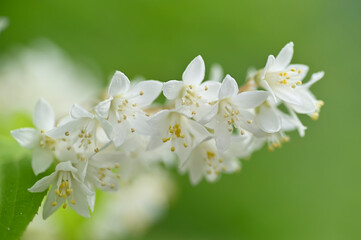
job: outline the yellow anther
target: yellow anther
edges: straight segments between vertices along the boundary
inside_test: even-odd
[[[219,163],[223,163],[223,159],[219,159]]]
[[[245,131],[243,130],[241,130],[241,135],[245,135]]]
[[[151,115],[148,113],[144,114],[148,117]]]
[[[99,148],[95,148],[94,151],[96,153],[100,152],[99,151]]]
[[[206,85],[204,89],[206,92],[208,89],[208,87]]]
[[[42,135],[44,132],[45,134],[45,130],[41,130]]]
[[[319,113],[316,112],[312,114],[311,118],[314,120],[318,120],[319,117]]]
[[[81,161],[85,161],[87,159],[83,156],[81,156],[80,159]]]
[[[69,136],[71,134],[68,132],[69,131],[65,132],[65,136]]]
[[[103,182],[102,181],[101,186],[105,187],[103,186],[106,186],[106,184],[107,183]]]
[[[297,81],[297,85],[301,85],[303,83],[301,81]]]
[[[91,144],[93,142],[90,140],[88,140],[88,144]]]
[[[57,202],[55,200],[53,203],[52,201],[52,206],[56,206],[57,204]]]
[[[131,128],[131,132],[134,133],[135,131],[135,129],[133,128]]]
[[[269,152],[273,152],[274,150],[275,149],[271,146],[269,146],[268,149]]]
[[[79,138],[83,138],[83,135],[81,134],[78,135]]]
[[[252,120],[247,120],[247,123],[250,124],[252,123]]]
[[[175,147],[173,145],[170,150],[173,152],[175,151]]]
[[[297,73],[298,72],[299,75],[302,71],[301,69],[298,69]]]
[[[119,163],[115,163],[114,167],[117,168],[121,167],[120,166]]]
[[[290,138],[286,136],[282,138],[281,141],[284,142],[289,142],[290,140]]]
[[[123,122],[119,119],[119,120],[116,121],[119,123]]]
[[[224,165],[222,168],[223,171],[226,171],[227,169],[226,165],[225,167]]]
[[[85,134],[85,130],[81,130],[81,133],[84,134]]]
[[[196,106],[197,108],[200,107],[199,103],[197,101]],[[199,96],[200,98],[202,97],[200,96]]]
[[[180,134],[179,138],[180,137],[181,138],[185,138],[185,135],[184,134]]]
[[[196,115],[196,112],[194,111],[192,111],[192,115]]]
[[[290,71],[295,72],[297,70],[295,68],[291,68]]]
[[[114,184],[110,184],[110,188],[113,189],[115,188],[115,185]]]
[[[69,196],[73,191],[73,190],[69,188],[67,189],[66,190],[66,194]]]
[[[118,174],[116,176],[117,179],[120,179],[121,176]]]
[[[67,205],[65,202],[63,205],[63,209],[66,209]]]
[[[135,103],[131,105],[134,107],[136,107],[138,105]]]
[[[170,140],[170,137],[166,138],[162,138],[162,140],[164,143]]]
[[[296,84],[292,84],[291,86],[292,88],[296,88]]]
[[[186,149],[188,146],[189,145],[185,142],[184,141],[183,145]]]
[[[189,85],[189,88],[192,89],[194,87],[191,85]]]
[[[211,170],[207,170],[207,174],[209,175],[213,172]]]
[[[207,155],[208,160],[209,159],[214,158],[215,154],[214,152],[207,151],[206,153]]]
[[[126,114],[125,116],[124,114],[123,119],[126,120],[127,118]]]
[[[321,100],[317,102],[316,105],[318,107],[322,107],[324,105],[324,101]]]
[[[215,172],[216,175],[219,175],[220,173],[217,169]]]
[[[71,204],[75,205],[76,203],[76,201],[74,200],[69,201],[71,202]]]
[[[208,102],[209,105],[214,105],[218,102],[216,101],[211,101],[213,102]]]
[[[55,192],[57,195],[61,195],[61,193],[59,189],[55,189]]]
[[[139,93],[141,96],[145,94],[144,93],[143,91],[139,91],[141,92]]]

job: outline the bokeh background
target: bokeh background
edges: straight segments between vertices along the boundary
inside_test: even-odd
[[[171,1],[167,0],[95,1],[84,0],[40,1],[0,0],[0,16],[8,16],[11,25],[0,35],[0,55],[5,62],[19,48],[32,47],[37,39],[47,39],[65,52],[70,59],[87,70],[95,81],[105,87],[114,71],[121,70],[131,77],[141,75],[148,79],[166,80],[179,79],[186,66],[196,55],[201,54],[205,60],[208,70],[212,63],[220,63],[226,71],[242,83],[249,67],[263,68],[268,54],[276,54],[288,41],[295,41],[295,56],[293,62],[308,64],[311,72],[325,70],[325,78],[314,86],[312,91],[325,102],[319,121],[314,122],[308,118],[301,118],[308,129],[304,138],[300,138],[296,133],[291,134],[291,142],[271,154],[264,148],[244,162],[242,172],[223,176],[221,180],[213,184],[203,182],[195,187],[191,186],[187,176],[179,176],[175,170],[171,173],[175,182],[177,193],[164,216],[143,234],[127,237],[131,239],[245,239],[309,240],[361,239],[361,159],[360,155],[361,81],[359,72],[361,64],[361,0],[304,0],[300,1],[278,0],[229,1],[193,0]],[[6,111],[1,110],[1,137],[9,146],[16,143],[9,136],[9,130],[22,123],[17,116],[15,121]],[[16,99],[5,103],[9,105],[16,103]],[[6,154],[8,148],[2,147],[2,154]],[[73,233],[68,239],[80,237]]]

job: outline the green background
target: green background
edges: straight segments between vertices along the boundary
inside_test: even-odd
[[[295,44],[295,56],[293,62],[308,64],[312,73],[323,69],[326,73],[325,78],[313,87],[313,92],[326,103],[317,122],[302,117],[308,129],[304,138],[291,134],[292,140],[281,149],[271,153],[264,149],[255,153],[249,161],[245,161],[241,173],[222,177],[215,185],[203,182],[198,186],[192,187],[187,176],[177,176],[178,197],[164,218],[153,227],[142,239],[285,239],[361,239],[361,164],[360,153],[361,81],[359,72],[361,64],[361,1],[322,0],[230,1],[191,0],[173,1],[168,0],[92,1],[85,0],[39,1],[0,0],[0,15],[10,17],[11,25],[0,37],[0,52],[4,53],[16,46],[30,45],[33,40],[40,38],[49,39],[66,51],[73,59],[86,65],[102,79],[105,87],[114,70],[121,70],[131,77],[141,74],[147,78],[162,80],[179,79],[188,62],[200,53],[204,57],[207,67],[216,62],[221,64],[226,72],[242,83],[248,67],[263,67],[268,53],[276,54],[291,39]]]

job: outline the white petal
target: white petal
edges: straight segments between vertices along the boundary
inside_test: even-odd
[[[245,91],[247,92],[242,92],[234,97],[231,101],[240,107],[245,109],[254,108],[260,105],[261,104],[268,98],[269,94],[265,91]]]
[[[191,61],[191,62],[187,67],[182,76],[183,82],[188,85],[189,84],[199,85],[203,80],[205,75],[205,65],[203,60],[201,56],[200,55]]]
[[[49,104],[43,99],[41,98],[37,103],[34,110],[33,117],[33,122],[36,127],[40,130],[44,130],[47,131],[53,128],[55,124],[55,118],[53,110]]]
[[[140,107],[148,106],[149,105],[158,97],[161,92],[163,85],[161,82],[152,80],[146,80],[148,81],[144,81],[140,82],[133,87],[129,92],[129,96],[136,96],[131,99],[132,103],[136,103]]]
[[[294,68],[298,70],[299,71],[300,69],[300,73],[295,76],[296,78],[297,76],[297,80],[302,81],[305,77],[307,74],[309,70],[309,67],[307,65],[299,64],[294,64],[290,65],[287,69],[289,72],[290,70],[290,69]]]
[[[73,209],[80,215],[84,217],[90,217],[88,205],[87,195],[84,194],[80,185],[82,183],[74,182],[73,183],[73,192],[71,196],[72,196],[74,201],[75,201],[75,204],[70,203],[69,206]]]
[[[65,199],[67,198],[60,197],[55,193],[56,185],[54,184],[50,191],[48,193],[46,200],[44,204],[43,211],[43,217],[44,221],[46,219],[52,214],[60,207],[65,203]],[[54,207],[51,203],[56,202],[56,204]]]
[[[110,122],[102,118],[97,118],[98,121],[102,127],[105,133],[109,139],[113,139],[115,134],[115,132],[113,126],[109,123]]]
[[[56,171],[69,171],[75,173],[78,171],[77,169],[73,167],[71,161],[68,161],[64,162],[60,162],[56,167]]]
[[[45,171],[49,168],[53,161],[53,156],[51,151],[39,147],[34,149],[32,157],[32,167],[35,174],[36,175]]]
[[[322,71],[320,72],[319,72],[312,74],[310,81],[309,81],[302,86],[308,88],[309,88],[315,83],[324,77],[324,72]]]
[[[129,133],[130,127],[129,129],[129,125],[125,122],[124,122],[117,127],[114,127],[114,135],[112,139],[113,142],[115,147],[117,148],[123,144],[125,140]]]
[[[56,181],[57,177],[57,173],[55,171],[54,173],[39,180],[30,188],[29,187],[28,191],[33,192],[42,192],[48,189],[50,185],[54,184]]]
[[[230,75],[226,75],[226,76],[224,79],[220,88],[218,96],[219,100],[230,97],[236,96],[239,90],[238,87],[237,83],[234,78],[233,79]]]
[[[304,137],[305,133],[305,129],[306,131],[307,127],[305,127],[299,119],[297,115],[293,110],[288,107],[290,106],[286,106],[289,111],[290,112],[293,119],[294,123],[298,130],[300,136],[303,137]]]
[[[170,113],[172,113],[168,110],[162,110],[151,116],[148,120],[148,124],[153,127],[156,131],[157,129],[163,126],[164,128],[164,123],[166,123]]]
[[[92,212],[94,211],[94,207],[96,198],[96,194],[91,195],[89,196],[88,194],[87,198],[89,207]]]
[[[295,104],[299,105],[302,104],[302,100],[298,94],[297,95],[296,89],[291,88],[287,86],[283,86],[279,85],[279,86],[273,88],[275,95],[283,101],[287,103]]]
[[[179,96],[182,89],[184,85],[184,84],[182,81],[172,80],[163,84],[163,93],[164,95],[168,100],[172,100],[178,97]]]
[[[214,133],[215,139],[217,148],[222,152],[226,151],[230,146],[231,144],[231,139],[232,133],[228,131],[228,125],[222,122],[223,123],[219,123],[215,126]]]
[[[276,59],[275,61],[275,57],[273,55],[269,55],[267,59],[267,61],[262,74],[261,77],[262,81],[263,80],[266,74],[269,70],[272,70],[273,64],[274,66]]]
[[[207,113],[207,114],[204,115],[198,122],[203,125],[208,123],[217,115],[218,111],[218,104],[219,106],[218,101],[215,105],[211,106],[211,107]]]
[[[298,112],[296,113],[307,114],[315,113],[316,107],[315,101],[313,95],[309,92],[307,88],[305,89],[297,89],[297,94],[301,100],[301,104],[290,104],[294,111]]]
[[[218,64],[215,64],[211,66],[210,75],[210,76],[209,80],[219,82],[223,81],[222,80],[224,75],[222,67]]]
[[[192,184],[193,185],[197,185],[201,180],[203,176],[204,166],[204,164],[207,164],[201,159],[203,159],[198,149],[194,149],[187,163],[186,164],[189,170],[189,177]]]
[[[261,80],[261,86],[270,93],[271,96],[274,102],[277,102],[277,99],[274,92],[270,86],[269,85],[267,81],[265,80]]]
[[[256,118],[256,122],[260,128],[264,131],[268,133],[274,133],[279,131],[281,127],[281,120],[280,118],[272,108],[264,106],[261,106]]]
[[[11,133],[12,137],[23,147],[31,149],[37,146],[39,146],[40,136],[40,135],[39,131],[33,128],[20,128],[22,129],[18,129],[11,131]]]
[[[82,107],[77,104],[74,104],[71,109],[70,112],[70,116],[74,119],[85,118],[89,118],[93,119],[94,117],[95,116],[88,111]]]
[[[56,128],[51,130],[48,132],[46,132],[46,135],[50,137],[55,139],[62,138],[66,136],[65,133],[68,132],[71,134],[75,131],[78,132],[86,121],[88,121],[87,119],[83,119],[79,118],[81,119],[72,120]]]
[[[135,118],[132,118],[129,122],[130,126],[135,129],[135,132],[139,134],[146,135],[150,135],[154,132],[153,131],[152,127],[148,124],[147,119],[148,121],[148,117],[146,117],[144,113],[140,113],[135,115]]]
[[[97,104],[94,109],[96,113],[99,117],[104,118],[104,119],[108,117],[109,113],[109,108],[110,110],[111,103],[113,99],[112,97],[109,98]]]
[[[207,81],[201,84],[201,90],[199,94],[202,98],[212,101],[210,100],[214,100],[218,98],[218,93],[221,86],[221,84],[220,82],[212,81]]]
[[[122,94],[128,91],[130,84],[130,82],[127,76],[123,73],[119,71],[116,71],[112,78],[108,91],[108,95],[112,97]]]
[[[273,71],[281,70],[286,68],[290,63],[292,59],[293,55],[293,46],[294,46],[293,42],[290,42],[282,49],[278,55],[277,55],[275,64],[272,68]]]
[[[207,131],[205,127],[195,121],[191,120],[188,120],[189,128],[192,134],[194,139],[194,143],[197,144],[198,144],[207,138],[210,137],[210,133]]]

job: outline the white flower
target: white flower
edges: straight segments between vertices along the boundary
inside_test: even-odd
[[[76,175],[77,173],[77,169],[73,167],[70,161],[62,162],[57,165],[55,172],[50,175],[43,178],[36,182],[29,190],[31,192],[42,192],[48,189],[51,184],[53,186],[48,193],[48,195],[44,205],[43,216],[44,219],[48,218],[51,214],[55,212],[62,204],[65,209],[68,201],[71,208],[75,210],[78,214],[85,217],[90,217],[89,213],[87,197],[92,195],[95,193],[88,189],[86,185],[80,181]]]
[[[291,60],[293,55],[293,43],[289,42],[279,53],[276,58],[272,55],[269,56],[265,67],[259,79],[257,79],[260,85],[271,93],[276,102],[278,98],[287,103],[298,105],[305,105],[303,97],[296,90],[302,82],[308,71],[308,66],[299,64],[294,64],[290,65]]]
[[[212,182],[216,180],[220,173],[224,172],[228,173],[232,173],[240,169],[240,163],[237,158],[237,156],[229,152],[219,152],[216,146],[214,139],[210,139],[199,144],[192,152],[188,160],[180,167],[180,171],[184,174],[188,170],[191,183],[194,185],[198,184],[201,180],[204,175],[208,181]]]
[[[102,161],[108,162],[113,161],[117,161],[116,165],[119,171],[118,178],[124,182],[128,182],[136,177],[143,172],[149,171],[155,166],[162,162],[167,166],[173,165],[174,159],[174,154],[172,154],[166,146],[160,147],[156,149],[152,150],[147,150],[147,145],[148,147],[150,137],[142,135],[131,135],[118,149],[108,149],[95,155],[93,158]]]
[[[208,126],[214,129],[214,134],[217,146],[221,151],[225,151],[230,146],[232,133],[233,133],[233,127],[237,128],[243,136],[245,130],[257,135],[262,134],[255,122],[254,115],[249,111],[263,103],[268,98],[268,93],[264,91],[249,91],[238,93],[239,90],[236,81],[228,74],[223,81],[219,91],[218,98],[219,98],[212,113],[207,116],[213,120],[206,126]]]
[[[112,131],[104,129],[117,148],[122,144],[129,133],[149,134],[150,130],[150,126],[146,122],[147,118],[147,114],[143,112],[142,108],[149,105],[157,98],[161,91],[162,87],[162,83],[151,80],[138,82],[134,87],[130,88],[130,80],[121,72],[117,71],[114,75],[110,84],[108,91],[109,98],[106,100],[98,104],[95,108],[96,113],[102,118],[107,120],[112,126]]]
[[[276,106],[272,106],[268,105],[269,106],[263,106],[260,108],[256,118],[259,122],[262,117],[268,115],[272,117],[267,120],[270,121],[273,119],[273,121],[279,120],[280,126],[279,130],[274,132],[268,132],[270,133],[265,132],[263,137],[257,138],[261,141],[267,142],[269,151],[273,151],[275,148],[279,148],[283,145],[281,144],[287,142],[291,139],[286,135],[286,132],[292,131],[296,129],[298,130],[301,137],[303,137],[307,128],[301,123],[297,116],[293,111],[294,110],[289,109],[291,115],[286,114],[279,110]],[[262,122],[263,125],[270,125],[270,123],[267,123],[265,119]],[[266,112],[268,113],[261,113]]]
[[[90,158],[87,163],[86,174],[84,180],[85,184],[93,191],[97,188],[103,191],[114,191],[118,190],[118,180],[120,177],[120,175],[115,173],[114,170],[120,167],[119,163],[121,159],[117,158],[116,154],[109,153],[110,155],[99,153]],[[95,195],[91,195],[93,196],[88,196],[89,205],[93,212],[95,200]]]
[[[324,72],[317,72],[319,73],[314,73],[311,77],[310,81],[300,86],[296,89],[297,94],[302,97],[303,101],[303,105],[289,104],[288,104],[295,112],[307,114],[313,118],[311,119],[317,120],[319,116],[320,109],[324,104],[325,103],[321,100],[317,100],[315,96],[311,93],[310,88],[313,84],[320,80],[324,76]]]
[[[175,108],[180,112],[199,121],[211,110],[212,106],[207,103],[217,99],[217,95],[220,85],[220,83],[216,81],[207,81],[202,83],[205,73],[205,65],[203,60],[201,56],[197,56],[187,67],[182,76],[182,81],[172,80],[165,83],[163,87],[163,92],[165,96],[168,100],[175,100]],[[215,69],[213,75],[219,75],[219,70]],[[220,76],[218,76],[211,76],[216,78]]]
[[[202,141],[210,136],[209,132],[200,124],[195,121],[190,119],[184,115],[175,111],[166,110],[162,110],[150,118],[148,122],[153,127],[154,131],[151,137],[148,147],[149,150],[152,150],[164,144],[168,146],[171,151],[176,153],[182,164],[187,160],[193,148],[198,145]]]
[[[33,128],[23,128],[11,131],[11,134],[16,141],[23,147],[30,149],[33,149],[32,164],[33,170],[36,175],[45,171],[52,164],[53,158],[53,153],[56,148],[56,141],[45,134],[54,127],[55,121],[54,113],[51,107],[44,99],[40,99],[37,103],[34,110],[33,118],[33,122],[37,129]]]

